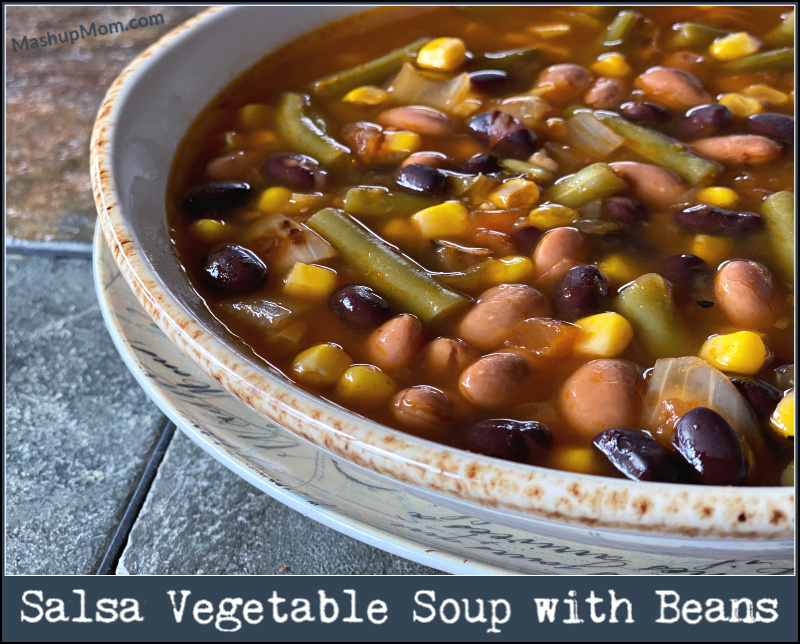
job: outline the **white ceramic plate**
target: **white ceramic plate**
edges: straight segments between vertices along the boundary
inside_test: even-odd
[[[151,320],[125,283],[98,227],[94,247],[94,273],[99,302],[107,327],[124,361],[148,395],[185,434],[225,466],[272,497],[327,526],[383,550],[444,571],[459,574],[691,574],[777,574],[793,572],[792,560],[772,559],[777,551],[765,548],[761,554],[743,557],[654,555],[610,546],[586,546],[574,541],[540,535],[458,512],[416,496],[396,483],[335,458],[272,423],[229,394],[181,353]],[[591,536],[593,540],[603,539],[599,532]]]

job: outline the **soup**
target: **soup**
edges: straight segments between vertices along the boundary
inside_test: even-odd
[[[500,458],[566,470],[658,481],[730,485],[793,484],[794,383],[793,248],[794,16],[787,8],[431,7],[379,9],[322,29],[277,51],[231,84],[193,123],[172,168],[167,207],[174,249],[198,295],[245,351],[273,366],[301,387],[366,417],[431,440]]]

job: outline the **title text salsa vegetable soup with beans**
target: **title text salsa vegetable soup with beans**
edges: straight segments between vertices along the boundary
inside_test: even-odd
[[[168,214],[174,249],[198,294],[245,351],[272,365],[303,388],[368,418],[422,437],[489,456],[571,471],[655,481],[721,485],[794,484],[794,166],[794,12],[789,7],[536,7],[438,7],[381,9],[326,27],[274,53],[233,83],[196,119],[178,153],[168,193]]]

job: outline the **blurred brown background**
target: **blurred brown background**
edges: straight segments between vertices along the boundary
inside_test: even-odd
[[[11,238],[41,242],[60,241],[91,242],[96,217],[89,177],[89,140],[95,116],[106,90],[120,71],[142,51],[176,26],[205,9],[201,6],[67,7],[6,6],[6,90],[7,128],[6,235]],[[118,33],[80,39],[75,42],[15,51],[13,39],[20,43],[26,35],[30,41],[49,32],[55,36],[71,30],[89,29],[93,22],[96,28],[120,21],[127,26],[131,19],[159,15],[163,16],[163,22]]]

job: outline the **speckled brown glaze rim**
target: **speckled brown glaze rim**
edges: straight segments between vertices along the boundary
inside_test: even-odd
[[[234,346],[197,323],[153,270],[132,232],[131,213],[124,212],[113,172],[115,128],[133,82],[157,59],[166,55],[177,42],[189,38],[195,30],[239,8],[212,8],[176,28],[134,60],[112,84],[99,110],[91,141],[91,179],[101,227],[120,270],[138,300],[161,329],[194,363],[242,401],[295,434],[341,458],[443,499],[507,514],[516,521],[529,521],[531,526],[550,524],[640,535],[645,541],[655,537],[681,538],[688,545],[703,542],[719,546],[722,539],[735,551],[738,542],[760,540],[785,543],[788,552],[794,535],[794,488],[731,488],[641,483],[561,472],[506,462],[450,448],[387,428],[306,393],[279,376],[242,355]]]

